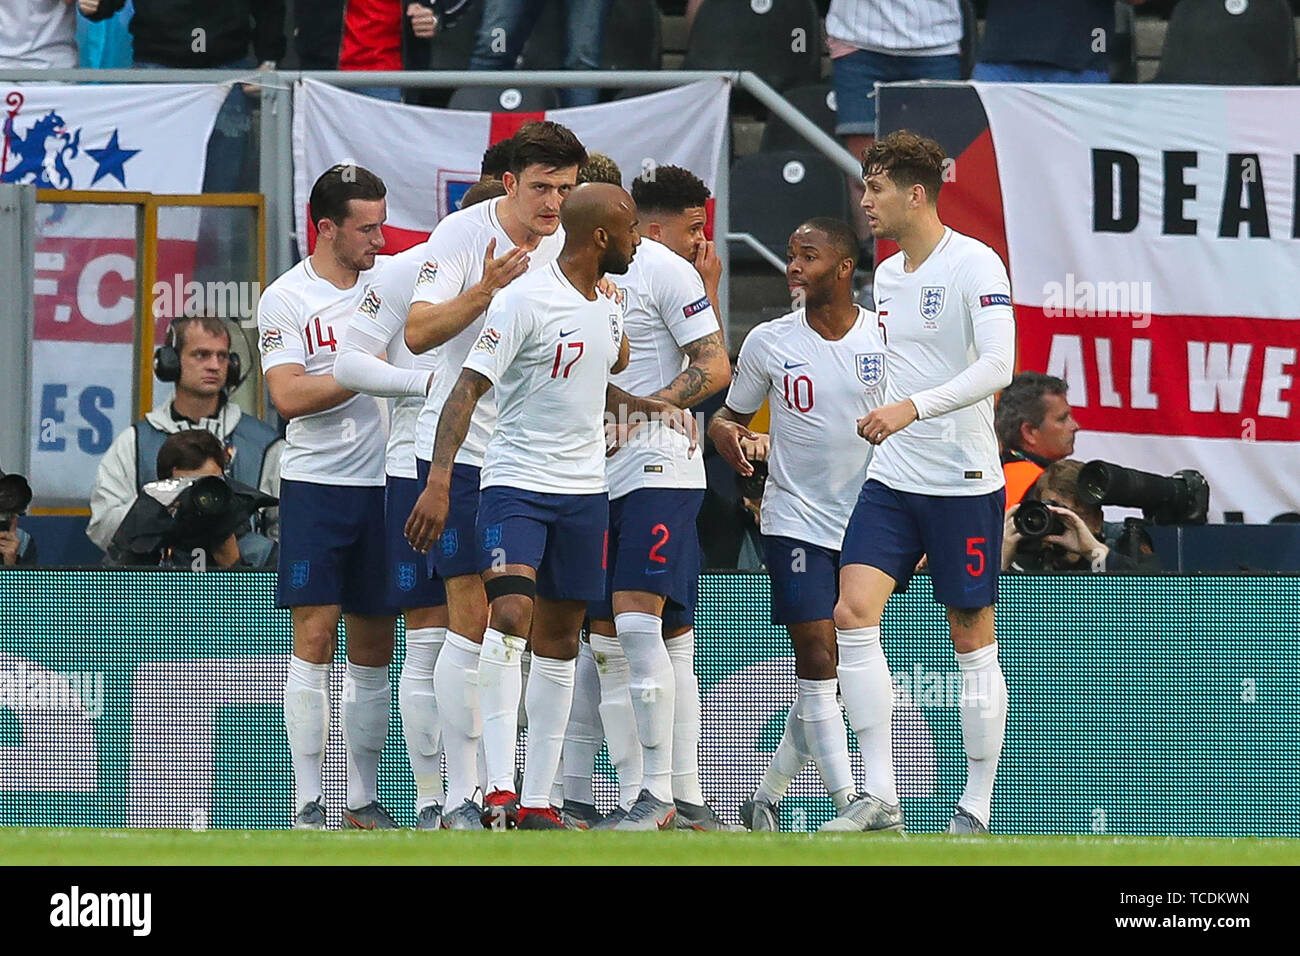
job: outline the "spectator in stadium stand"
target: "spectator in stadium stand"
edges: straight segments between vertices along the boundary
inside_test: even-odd
[[[76,37],[76,13],[71,0],[4,0],[0,5],[0,69],[43,69],[74,68],[79,64]]]
[[[484,0],[483,15],[470,61],[470,70],[512,70],[548,2],[562,2],[564,7],[566,44],[564,70],[597,70],[600,64],[606,18],[614,0]],[[566,88],[561,91],[562,106],[569,107],[590,105],[599,101],[599,87]]]
[[[291,16],[290,31],[298,58],[300,68],[304,70],[338,70],[343,28],[344,8],[348,0],[295,0]]]
[[[873,83],[920,79],[961,80],[960,45],[963,33],[960,0],[831,0],[825,23],[831,62],[836,111],[835,134],[841,137],[847,150],[857,159],[873,143],[876,124],[876,102]],[[854,226],[860,238],[865,239],[870,235],[860,204],[863,188],[861,178],[852,176],[849,181]]]
[[[338,58],[338,69],[346,71],[398,71],[426,64],[407,63],[403,41],[404,20],[408,21],[413,38],[420,41],[432,40],[440,24],[433,2],[405,2],[401,0],[347,0],[343,21],[341,45]],[[356,87],[356,92],[395,102],[402,101],[401,87]]]
[[[1079,428],[1066,397],[1068,384],[1060,378],[1031,371],[1018,373],[1002,392],[995,411],[995,430],[1002,448],[1002,458],[1006,488],[1006,506],[1008,510],[1018,503],[1047,467],[1054,462],[1067,458],[1073,453],[1075,436]]]
[[[143,484],[157,479],[156,462],[159,450],[169,434],[200,427],[214,434],[223,445],[228,459],[227,474],[233,479],[279,497],[279,462],[285,443],[272,428],[244,411],[226,398],[230,380],[230,332],[221,319],[198,317],[177,320],[169,337],[180,365],[174,400],[154,408],[145,418],[119,434],[101,459],[91,496],[91,516],[86,535],[105,551]],[[279,537],[274,528],[266,529],[271,538]]]
[[[224,0],[218,4],[208,0],[133,0],[135,11],[130,22],[136,69],[225,69],[247,71],[273,69],[286,52],[285,23],[285,0]],[[204,192],[256,191],[256,171],[253,151],[248,148],[253,124],[253,100],[258,87],[235,83],[218,115],[209,145]],[[79,10],[90,21],[102,21],[121,10],[126,0],[78,0]],[[213,254],[223,261],[229,250],[218,249]]]
[[[90,22],[84,17],[77,17],[77,42],[80,67],[88,69],[130,69],[133,64],[133,49],[129,23],[134,11],[132,0],[126,0],[125,4],[115,15],[102,21]]]
[[[1107,83],[1110,77],[1110,60],[1115,24],[1114,0],[988,0],[986,26],[972,79],[982,81]],[[1148,0],[1123,0],[1130,5],[1139,6]]]

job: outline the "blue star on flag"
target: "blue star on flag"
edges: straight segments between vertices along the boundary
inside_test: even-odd
[[[106,176],[112,175],[124,188],[126,185],[124,175],[124,163],[141,151],[120,148],[118,138],[118,129],[115,129],[105,147],[100,149],[87,149],[86,152],[97,162],[97,169],[91,184],[92,186]]]

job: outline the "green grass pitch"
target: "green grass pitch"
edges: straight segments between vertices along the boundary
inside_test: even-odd
[[[714,833],[515,833],[218,831],[0,828],[0,860],[9,865],[421,865],[948,865],[1272,865],[1300,863],[1300,841],[1273,839],[1209,839],[1085,836],[1016,836],[972,837]]]

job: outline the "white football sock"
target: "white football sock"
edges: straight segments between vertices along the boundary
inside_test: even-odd
[[[595,760],[603,737],[600,713],[600,685],[596,664],[590,644],[580,641],[576,668],[573,701],[568,725],[566,729],[562,760],[563,776],[563,799],[589,805],[595,805],[592,781]]]
[[[443,649],[437,659],[434,671],[434,685],[442,736],[442,747],[446,760],[446,808],[454,809],[473,796],[479,784],[478,757],[481,734],[481,724],[478,700],[478,679],[479,645],[459,634],[448,631]]]
[[[892,753],[892,717],[894,697],[892,679],[880,640],[879,625],[852,629],[836,629],[839,661],[837,670],[841,692],[851,725],[857,738],[864,765],[866,792],[890,804],[899,803]]]
[[[638,612],[625,612],[615,616],[615,627],[630,668],[630,690],[642,753],[643,770],[641,786],[661,801],[672,801],[672,744],[675,703],[675,681],[672,664],[662,638],[662,620],[655,615]]]
[[[963,745],[968,759],[968,779],[958,805],[974,815],[987,826],[990,822],[992,793],[1005,733],[1008,705],[1007,685],[998,660],[998,646],[994,643],[967,653],[955,655],[964,679],[960,704]]]
[[[847,734],[837,696],[837,683],[836,679],[818,680],[799,679],[795,710],[801,729],[801,734],[814,761],[827,791],[831,796],[838,810],[847,804],[849,795],[854,792],[854,783],[849,755]]]
[[[560,660],[534,655],[526,701],[529,719],[529,731],[527,736],[524,780],[520,806],[540,809],[550,806],[551,788],[558,770],[573,697],[575,674],[575,660]]]
[[[642,757],[630,692],[630,671],[627,659],[618,638],[591,633],[590,640],[600,686],[599,713],[604,732],[609,759],[618,776],[620,805],[629,808],[637,799],[641,785],[642,771]]]
[[[441,738],[434,682],[434,672],[438,656],[445,639],[446,627],[409,629],[405,636],[406,653],[399,679],[399,707],[408,756],[416,788],[415,807],[417,814],[425,807],[443,802],[443,785],[440,748]]]
[[[675,707],[672,744],[672,787],[674,799],[697,806],[705,804],[699,773],[698,757],[701,726],[701,708],[698,682],[694,669],[695,635],[693,629],[664,642],[673,667],[675,690]]]
[[[360,665],[348,660],[346,664],[341,712],[347,763],[347,808],[358,809],[378,800],[377,781],[379,760],[387,736],[391,697],[388,666],[370,667]]]
[[[790,705],[785,722],[782,736],[756,791],[755,796],[775,805],[783,798],[791,783],[811,758],[803,734],[803,729],[797,717],[797,700]]]
[[[479,700],[482,716],[482,729],[489,793],[495,790],[514,792],[519,707],[522,688],[521,657],[527,645],[525,638],[505,634],[490,626],[485,632],[479,660],[478,677]]]
[[[322,798],[322,771],[329,725],[329,664],[314,664],[291,655],[284,693],[284,716],[291,756],[296,796],[295,811],[307,803]]]

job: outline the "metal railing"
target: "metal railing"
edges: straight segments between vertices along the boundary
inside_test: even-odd
[[[722,79],[751,95],[848,175],[859,176],[859,165],[852,155],[753,72],[685,71],[381,71],[373,72],[333,71],[61,69],[57,70],[0,70],[0,81],[83,83],[243,83],[259,87],[261,103],[259,185],[266,202],[268,275],[278,276],[294,264],[294,211],[292,155],[292,84],[300,79],[312,79],[344,88],[391,86],[418,89],[500,86],[531,87],[669,88],[709,79]],[[752,237],[730,231],[730,126],[723,133],[722,159],[713,189],[715,196],[715,235],[753,245]],[[724,267],[720,292],[725,310],[729,300],[729,257],[726,242],[718,242],[718,254]],[[780,261],[765,248],[759,252],[767,262]]]

